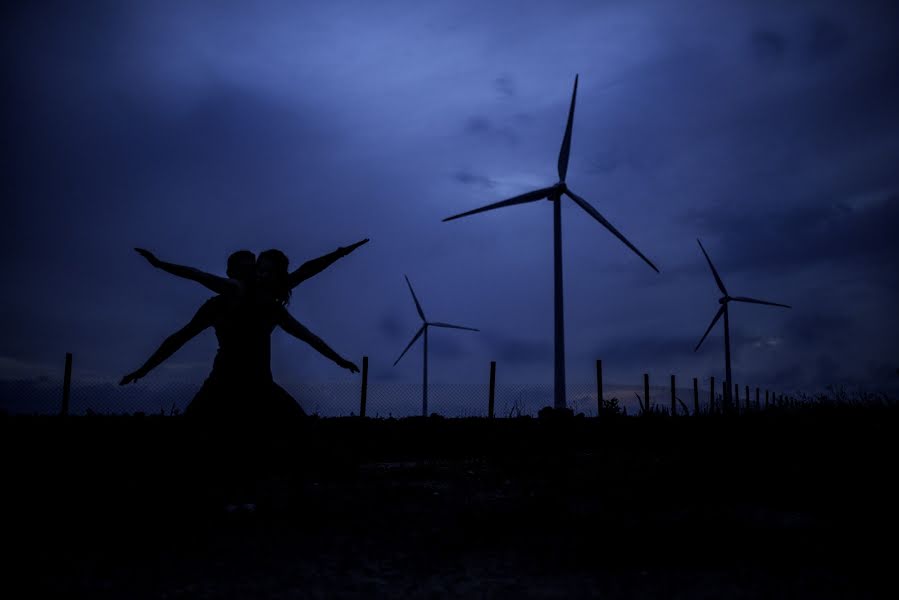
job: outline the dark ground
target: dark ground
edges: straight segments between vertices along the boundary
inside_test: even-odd
[[[316,419],[266,426],[196,427],[178,417],[1,417],[0,426],[4,460],[3,513],[7,598],[23,597],[22,592],[97,598],[572,597],[635,598],[831,598],[894,597],[898,494],[895,488],[899,411],[894,408],[845,408],[766,416],[549,421],[409,419],[402,420]],[[229,503],[254,503],[256,510],[226,511]]]

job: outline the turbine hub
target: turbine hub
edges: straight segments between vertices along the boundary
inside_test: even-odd
[[[547,197],[547,200],[552,201],[559,200],[567,188],[565,182],[561,181],[553,186],[552,190]]]
[[[724,296],[719,299],[719,304],[721,304],[723,305],[730,301],[730,297],[728,296]]]

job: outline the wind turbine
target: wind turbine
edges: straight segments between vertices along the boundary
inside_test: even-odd
[[[792,306],[746,297],[729,295],[722,281],[709,256],[698,238],[696,239],[709,265],[717,285],[723,295],[719,300],[720,307],[701,339],[694,349],[694,353],[698,350],[709,333],[723,314],[724,318],[725,362],[726,369],[724,391],[724,403],[729,407],[733,383],[731,369],[731,360],[728,303],[732,301],[751,303],[790,308]]]
[[[564,342],[562,267],[561,202],[562,196],[566,195],[613,234],[657,272],[658,268],[632,244],[588,202],[567,187],[566,182],[578,80],[576,75],[567,122],[557,164],[559,181],[552,186],[538,189],[498,202],[443,219],[444,222],[486,211],[545,199],[553,202],[554,262],[554,327],[555,331],[554,372],[554,408],[563,410],[566,406]]]
[[[471,331],[480,331],[477,329],[440,322],[428,322],[407,276],[404,275],[408,286],[411,293],[418,313],[422,321],[422,326],[414,336],[395,362],[394,367],[421,335],[424,335],[423,385],[422,412],[422,416],[428,416],[428,326],[459,329]]]

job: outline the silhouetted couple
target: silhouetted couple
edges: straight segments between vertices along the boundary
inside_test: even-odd
[[[343,368],[358,373],[358,366],[339,355],[322,340],[297,321],[286,309],[293,288],[370,240],[366,239],[305,263],[292,272],[288,272],[288,259],[281,251],[274,249],[262,252],[258,257],[246,249],[233,253],[227,260],[227,278],[210,274],[193,268],[160,261],[151,252],[139,248],[135,249],[155,267],[177,276],[198,282],[218,294],[203,304],[187,325],[167,338],[142,367],[122,378],[120,385],[131,383],[145,376],[203,330],[213,326],[218,340],[218,348],[210,375],[185,411],[185,416],[203,418],[276,418],[304,415],[303,409],[287,392],[273,381],[270,364],[270,337],[276,326],[308,344]]]

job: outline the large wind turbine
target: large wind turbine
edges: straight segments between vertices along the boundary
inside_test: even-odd
[[[554,319],[555,341],[554,408],[559,409],[566,408],[563,301],[562,268],[561,199],[566,195],[613,234],[657,272],[658,268],[605,219],[592,205],[567,187],[566,182],[578,80],[576,76],[564,135],[558,159],[557,168],[559,181],[552,186],[539,189],[492,204],[449,217],[442,221],[447,221],[490,210],[547,199],[553,203],[554,259]]]
[[[423,383],[422,416],[428,416],[428,326],[459,329],[471,331],[480,331],[477,329],[440,322],[431,322],[427,321],[420,304],[409,281],[408,277],[404,275],[408,286],[411,293],[418,313],[422,322],[422,326],[414,336],[395,362],[395,367],[403,356],[416,341],[420,336],[424,335]]]
[[[709,333],[722,315],[724,316],[725,365],[724,403],[730,405],[731,392],[734,384],[732,379],[729,325],[728,302],[733,301],[760,304],[788,308],[792,308],[788,305],[745,297],[729,295],[718,273],[699,239],[696,239],[709,265],[717,285],[723,295],[719,300],[720,307],[701,339],[694,349],[694,353],[698,350]]]

